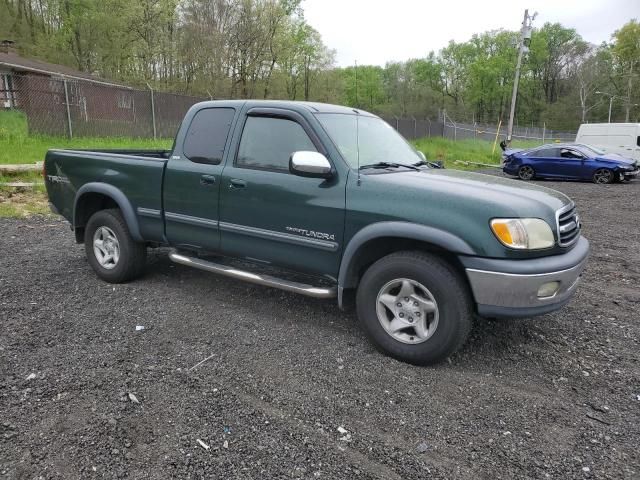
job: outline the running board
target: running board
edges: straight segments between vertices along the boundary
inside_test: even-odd
[[[336,298],[337,292],[336,287],[321,288],[302,283],[295,282],[282,279],[267,275],[260,275],[216,263],[198,258],[186,256],[175,252],[170,252],[169,257],[173,262],[207,271],[242,280],[256,284],[275,288],[316,298]]]

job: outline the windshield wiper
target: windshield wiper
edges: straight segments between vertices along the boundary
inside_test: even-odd
[[[426,166],[430,168],[436,169],[440,169],[444,166],[440,163],[421,160],[420,161],[412,164],[412,166],[418,167],[421,166]]]
[[[359,167],[360,170],[369,169],[374,169],[395,168],[406,168],[418,171],[421,170],[417,166],[409,164],[398,163],[390,162],[376,162],[378,163],[364,165]]]

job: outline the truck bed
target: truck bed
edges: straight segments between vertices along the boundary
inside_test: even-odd
[[[127,203],[128,207],[118,204],[121,210],[128,209],[130,215],[135,215],[140,228],[139,236],[148,240],[161,242],[165,236],[162,217],[162,184],[165,166],[171,151],[163,150],[137,150],[107,149],[105,150],[48,150],[44,166],[45,183],[52,206],[74,226],[81,225],[84,220],[81,213],[76,211],[75,206],[82,195],[92,195],[100,202],[100,191]]]

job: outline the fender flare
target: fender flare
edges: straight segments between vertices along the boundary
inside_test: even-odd
[[[353,270],[354,259],[358,251],[368,242],[377,238],[388,237],[398,237],[427,242],[452,253],[467,255],[476,255],[475,251],[467,242],[453,234],[440,229],[424,225],[407,222],[388,221],[375,223],[364,227],[351,238],[344,251],[341,262],[338,277],[338,303],[342,308],[343,300],[343,290],[357,286],[357,279]]]
[[[139,242],[144,241],[140,232],[138,220],[134,209],[125,194],[115,186],[109,184],[97,182],[91,182],[82,186],[77,192],[74,200],[73,217],[73,228],[76,230],[78,205],[83,195],[90,193],[97,193],[105,195],[115,201],[122,213],[130,233],[133,239]]]

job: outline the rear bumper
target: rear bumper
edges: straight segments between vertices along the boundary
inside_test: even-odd
[[[580,276],[585,267],[589,251],[589,242],[582,236],[574,248],[565,254],[528,260],[500,260],[475,257],[461,257],[477,306],[478,314],[491,317],[526,317],[544,314],[558,309],[568,303],[575,292],[579,283]],[[544,293],[541,295],[540,288],[550,286],[554,289],[553,294]]]

